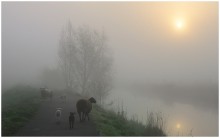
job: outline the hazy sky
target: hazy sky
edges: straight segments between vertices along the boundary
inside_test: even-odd
[[[43,67],[57,68],[57,51],[61,30],[69,19],[75,28],[83,25],[87,25],[91,28],[100,31],[104,30],[108,38],[108,44],[113,53],[115,78],[116,82],[124,83],[151,84],[159,84],[168,83],[180,85],[173,88],[164,90],[169,94],[162,94],[161,89],[156,92],[151,91],[150,95],[156,97],[167,102],[186,103],[198,107],[214,110],[217,115],[218,107],[218,86],[218,6],[218,2],[65,2],[2,2],[2,79],[3,87],[17,82],[34,80],[40,73]],[[187,85],[194,85],[199,86],[204,85],[198,88],[186,88],[187,92],[181,89],[180,94],[175,93],[176,89],[180,89],[181,85]],[[217,133],[210,130],[209,134],[217,135]],[[206,91],[199,92],[204,86]],[[178,22],[180,22],[181,26],[178,30]],[[174,98],[168,96],[170,93]]]
[[[87,25],[99,31],[104,30],[109,39],[108,44],[113,50],[116,68],[118,74],[117,77],[127,80],[149,80],[180,81],[208,81],[217,82],[218,74],[218,6],[217,2],[199,2],[195,3],[191,2],[186,3],[176,2],[166,2],[162,3],[158,2],[129,2],[125,3],[119,2],[101,2],[97,3],[93,2],[80,2],[64,3],[58,2],[54,3],[46,2],[3,2],[2,7],[2,38],[3,78],[6,73],[12,76],[31,74],[37,72],[43,66],[47,66],[55,67],[57,60],[57,48],[61,30],[68,20],[71,20],[72,24],[76,27],[83,25]],[[183,18],[185,25],[182,31],[176,29],[174,24],[176,18]]]

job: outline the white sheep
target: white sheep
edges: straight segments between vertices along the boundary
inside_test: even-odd
[[[61,118],[62,108],[57,108],[55,114],[56,123],[59,124],[60,124],[61,120]]]

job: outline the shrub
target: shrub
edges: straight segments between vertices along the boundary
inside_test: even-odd
[[[136,120],[133,119],[129,120],[127,119],[126,114],[123,113],[125,112],[120,112],[116,113],[113,111],[108,111],[96,105],[94,107],[93,106],[92,117],[96,125],[98,130],[100,131],[100,135],[105,136],[166,136],[166,135],[163,128],[161,127],[164,127],[164,123],[163,125],[160,123],[163,122],[163,118],[162,117],[162,121],[159,121],[160,117],[158,113],[156,116],[154,114],[150,114],[150,116],[148,116],[148,121],[146,125],[144,125]]]

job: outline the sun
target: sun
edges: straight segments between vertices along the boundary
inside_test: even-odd
[[[185,25],[185,23],[183,19],[176,19],[174,23],[175,28],[178,30],[183,30]]]
[[[183,27],[183,22],[179,20],[180,21],[176,21],[176,27],[180,29]]]
[[[179,123],[177,123],[176,127],[178,130],[181,126]]]

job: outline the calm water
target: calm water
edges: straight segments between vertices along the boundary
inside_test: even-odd
[[[162,101],[163,97],[159,99],[146,96],[147,94],[145,96],[138,94],[138,92],[131,91],[124,89],[114,89],[109,96],[106,102],[106,107],[113,110],[117,111],[122,105],[127,112],[127,118],[136,117],[144,123],[146,120],[147,110],[155,112],[162,112],[164,116],[166,123],[166,131],[168,135],[172,136],[176,136],[180,135],[185,136],[189,136],[192,129],[192,136],[218,136],[218,111],[214,112],[210,110],[203,110],[189,104],[182,104],[177,102],[172,104],[166,103]],[[180,128],[177,128],[177,124],[180,124]]]

